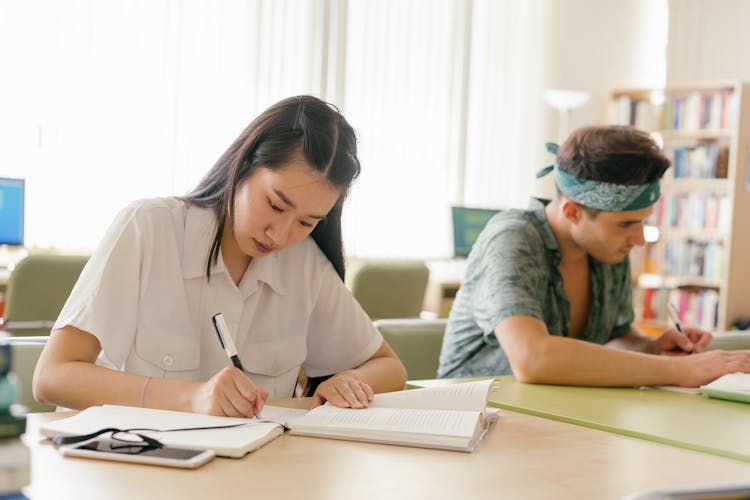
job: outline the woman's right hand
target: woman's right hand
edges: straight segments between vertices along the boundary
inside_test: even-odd
[[[241,417],[251,418],[262,409],[268,397],[268,391],[255,385],[242,371],[233,366],[228,366],[215,375],[208,381],[198,385],[191,399],[191,407],[193,412],[220,416]]]

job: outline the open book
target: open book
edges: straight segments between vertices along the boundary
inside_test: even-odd
[[[739,402],[750,403],[750,374],[746,373],[734,373],[727,374],[707,384],[700,387],[700,392],[710,397],[714,398],[730,400]]]
[[[291,434],[451,450],[462,451],[472,451],[483,436],[495,412],[489,414],[485,412],[492,380],[476,381],[387,393],[376,394],[373,401],[367,409],[353,409],[339,408],[328,404],[317,407],[301,416],[286,422]]]
[[[86,435],[110,427],[121,429],[156,429],[160,431],[136,431],[160,441],[165,445],[193,449],[213,449],[218,456],[233,457],[240,457],[262,446],[283,433],[283,427],[276,423],[262,422],[256,419],[222,417],[183,412],[111,405],[90,407],[70,417],[46,423],[40,426],[40,433],[45,437]],[[171,429],[192,429],[204,427],[237,426],[212,429],[201,429],[172,432]]]
[[[344,409],[325,404],[309,411],[266,405],[261,413],[264,420],[213,416],[182,412],[111,405],[90,407],[70,417],[46,423],[40,426],[40,433],[45,437],[86,435],[106,428],[131,429],[155,429],[137,431],[170,446],[195,449],[213,449],[218,456],[240,457],[260,447],[282,434],[285,426],[294,434],[464,451],[472,451],[485,432],[490,419],[485,412],[492,379],[482,381],[378,394],[368,409]],[[215,426],[233,426],[213,429],[195,429]],[[178,432],[173,429],[191,429]]]

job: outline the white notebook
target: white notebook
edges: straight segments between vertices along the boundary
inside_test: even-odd
[[[723,399],[739,402],[750,403],[750,374],[746,373],[731,373],[718,378],[710,383],[700,387],[700,392],[712,398]]]
[[[111,405],[89,407],[73,416],[44,424],[40,428],[40,433],[45,437],[84,435],[109,427],[121,429],[143,428],[165,430],[183,428],[205,427],[244,424],[238,427],[171,432],[136,431],[158,440],[168,446],[196,449],[213,449],[218,456],[233,457],[241,457],[281,435],[283,431],[283,426],[270,422],[261,422],[255,419],[222,417],[183,412]]]
[[[750,331],[724,331],[720,332],[712,332],[713,338],[707,349],[708,350],[718,349],[727,350],[731,350],[750,349]]]

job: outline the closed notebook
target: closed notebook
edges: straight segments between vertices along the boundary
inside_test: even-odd
[[[722,350],[731,350],[750,349],[750,331],[724,331],[722,332],[712,332],[713,337],[711,342],[707,348],[707,350],[721,349]]]
[[[212,449],[218,456],[233,457],[241,457],[281,435],[284,429],[280,424],[259,421],[254,419],[222,417],[183,412],[110,405],[90,407],[70,417],[46,423],[40,427],[40,433],[45,437],[85,435],[109,427],[121,429],[156,429],[164,431],[172,429],[223,426],[244,424],[237,427],[169,432],[137,431],[170,446],[194,449]]]
[[[700,392],[710,397],[715,398],[735,401],[739,402],[750,403],[750,374],[746,373],[732,373],[723,376],[706,385],[700,386]]]
[[[476,381],[380,394],[376,394],[368,409],[349,409],[326,405],[319,406],[299,417],[287,422],[291,434],[400,445],[472,452],[485,433],[490,421],[496,416],[495,411],[486,412],[488,396],[493,380]]]

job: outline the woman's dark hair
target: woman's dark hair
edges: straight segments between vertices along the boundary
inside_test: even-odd
[[[273,170],[282,167],[300,152],[313,169],[323,174],[330,183],[341,191],[341,195],[325,219],[317,224],[311,235],[318,246],[330,261],[343,281],[345,275],[341,222],[343,202],[351,184],[360,173],[360,164],[356,154],[356,137],[354,131],[336,107],[312,96],[303,95],[282,100],[267,109],[251,122],[194,189],[181,199],[196,206],[213,209],[217,219],[217,226],[206,266],[206,275],[210,278],[210,267],[217,262],[227,212],[231,223],[234,219],[234,201],[237,188],[258,166]]]
[[[627,126],[599,126],[595,127],[582,127],[572,132],[558,150],[556,160],[559,168],[581,179],[588,179],[626,185],[639,185],[653,182],[660,179],[670,164],[668,158],[663,155],[653,138],[646,132]]]

